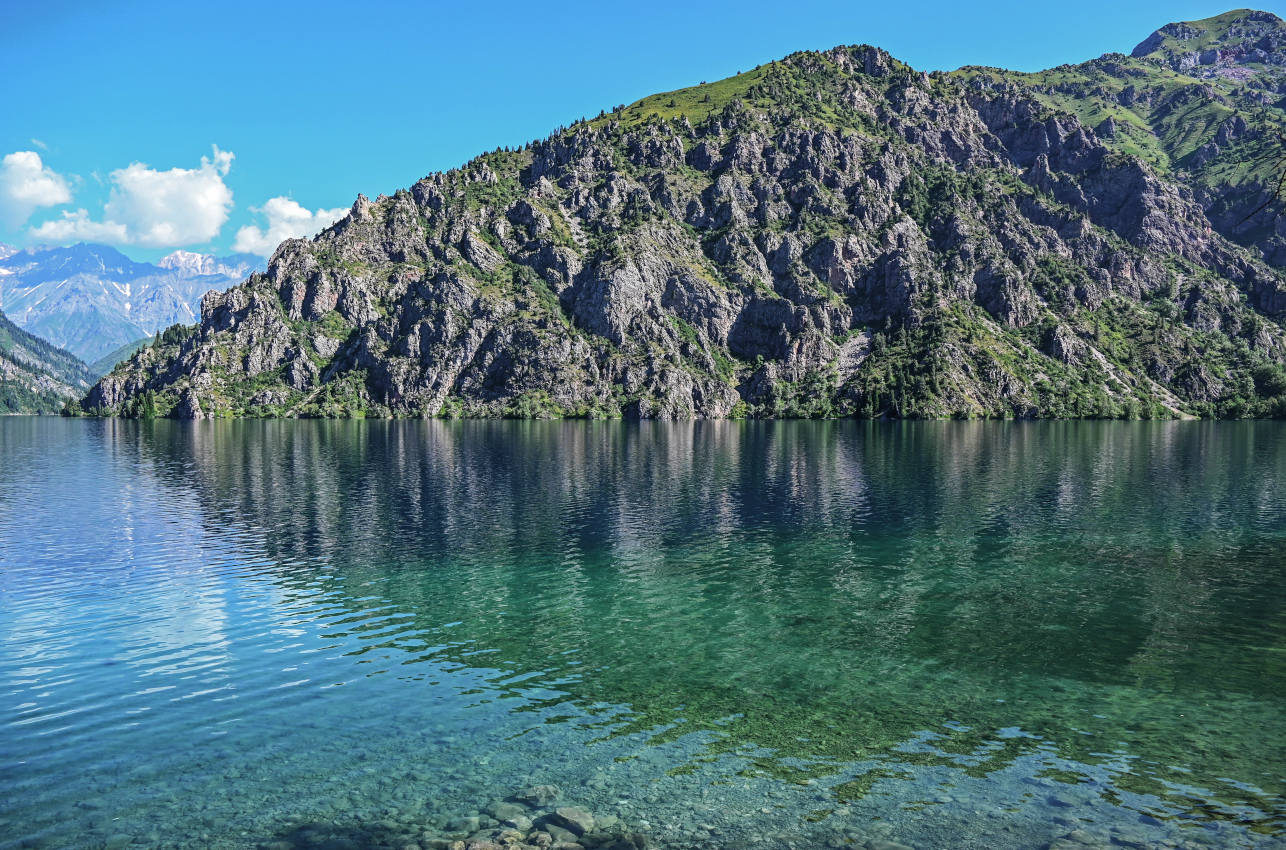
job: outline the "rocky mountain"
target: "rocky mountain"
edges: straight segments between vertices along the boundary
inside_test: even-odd
[[[228,289],[261,265],[256,258],[241,254],[223,258],[177,251],[156,264],[136,262],[109,246],[83,243],[67,247],[29,249],[0,257],[0,307],[21,327],[68,349],[77,356],[90,361],[175,323],[197,320],[200,300],[207,291]]]
[[[92,375],[84,363],[68,352],[58,348],[16,326],[0,312],[0,413],[57,413],[68,402],[83,394],[97,376]]]
[[[373,202],[360,196],[348,216],[313,239],[283,242],[263,272],[202,301],[200,325],[174,328],[104,378],[83,400],[87,410],[117,415],[230,416],[628,416],[1136,417],[1286,415],[1286,250],[1280,205],[1272,202],[1286,122],[1281,20],[1263,12],[1241,11],[1161,29],[1134,51],[1032,74],[977,67],[929,75],[869,45],[798,53],[721,81],[657,95],[584,119],[520,150],[498,150]]]
[[[1242,9],[1202,21],[1171,23],[1156,31],[1133,50],[1131,56],[1138,58],[1156,58],[1173,70],[1193,77],[1238,80],[1252,79],[1256,72],[1270,66],[1280,68],[1286,64],[1286,35],[1281,28],[1281,21],[1275,14]]]

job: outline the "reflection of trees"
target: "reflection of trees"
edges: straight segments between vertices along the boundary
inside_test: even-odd
[[[1143,757],[1168,766],[1202,758],[1184,782],[1211,785],[1221,776],[1254,776],[1261,787],[1285,757],[1276,703],[1286,681],[1278,652],[1242,657],[1243,646],[1271,641],[1254,624],[1280,624],[1282,484],[1286,482],[1286,442],[1275,424],[928,423],[892,426],[864,423],[504,423],[426,422],[106,423],[111,450],[136,453],[179,493],[201,500],[211,532],[235,521],[263,538],[286,592],[315,593],[319,582],[354,611],[390,603],[413,620],[395,633],[369,638],[369,645],[469,663],[480,648],[484,665],[542,674],[583,704],[628,703],[643,729],[686,717],[688,730],[737,714],[729,739],[774,747],[778,756],[876,758],[918,731],[954,719],[973,728],[943,743],[954,752],[975,750],[1001,727],[1017,725],[1052,739],[1068,757],[1086,762],[1126,741]],[[1034,743],[1022,738],[996,750],[991,766],[1001,767]],[[1248,752],[1238,722],[1264,744]],[[1139,790],[1160,791],[1155,781],[1135,778]]]

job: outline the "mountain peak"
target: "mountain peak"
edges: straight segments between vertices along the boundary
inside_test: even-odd
[[[98,243],[80,242],[68,246],[48,245],[37,245],[12,254],[7,259],[11,264],[20,261],[27,266],[38,266],[68,277],[77,273],[108,273],[119,276],[138,273],[148,266],[136,262],[112,246]]]
[[[182,250],[177,250],[157,261],[159,267],[177,271],[187,276],[197,276],[213,273],[215,258],[211,255]]]
[[[235,254],[224,257],[182,250],[177,250],[157,261],[157,266],[172,271],[184,278],[217,275],[236,278],[242,277],[263,265],[262,260],[255,255],[243,254]]]
[[[1275,14],[1260,10],[1239,9],[1201,20],[1171,23],[1160,28],[1133,49],[1131,56],[1155,58],[1178,72],[1201,77],[1219,76],[1237,78],[1252,76],[1267,66],[1281,66],[1286,64],[1286,24]]]

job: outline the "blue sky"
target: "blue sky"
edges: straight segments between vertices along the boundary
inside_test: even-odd
[[[225,252],[237,247],[266,252],[280,234],[313,227],[351,204],[357,194],[391,193],[430,172],[458,165],[478,152],[542,137],[569,120],[649,94],[720,78],[788,53],[849,43],[874,43],[924,71],[978,63],[1031,71],[1131,48],[1164,22],[1208,17],[1231,8],[1226,2],[1082,2],[1067,5],[1020,2],[794,2],[506,3],[271,3],[75,2],[7,0],[0,15],[0,73],[6,81],[0,148],[0,240],[9,244],[64,243],[87,237],[113,242],[135,258],[154,259],[176,248]],[[1262,2],[1257,7],[1286,15],[1286,2]]]

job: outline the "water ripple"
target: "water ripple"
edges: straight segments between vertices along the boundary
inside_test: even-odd
[[[1221,846],[1279,846],[1286,827],[1286,651],[1286,428],[1277,423],[926,423],[915,427],[835,423],[139,423],[12,419],[0,422],[0,800],[0,846],[97,847],[124,837],[141,846],[256,847],[297,833],[302,822],[350,828],[379,821],[409,841],[528,782],[551,781],[652,830],[657,841],[688,847],[700,823],[717,822],[727,846],[837,840],[875,828],[915,846],[1022,847],[1049,843],[1061,818],[1112,839],[1183,842],[1196,833]]]

